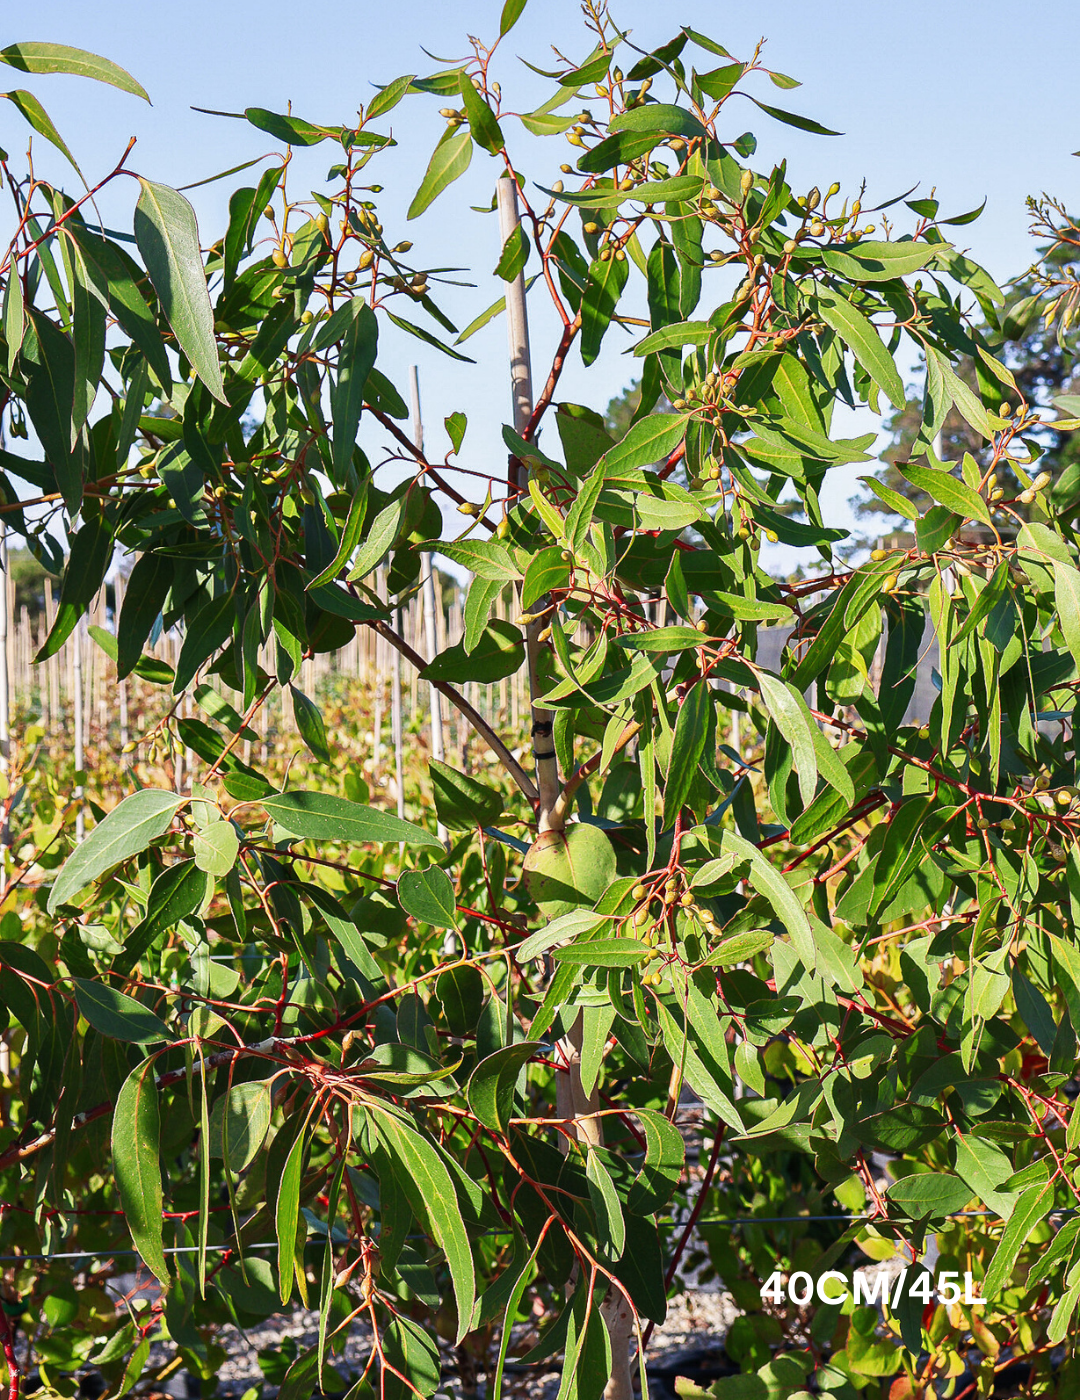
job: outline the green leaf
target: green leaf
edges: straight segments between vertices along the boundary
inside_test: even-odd
[[[421,870],[404,871],[397,881],[398,901],[406,912],[422,922],[438,928],[452,928],[457,926],[457,912],[453,886],[445,872],[436,866]]]
[[[645,1159],[627,1195],[627,1208],[637,1215],[650,1215],[662,1209],[672,1197],[680,1179],[685,1161],[685,1145],[679,1131],[665,1115],[653,1110],[635,1107],[634,1114],[640,1124],[646,1140]]]
[[[807,970],[812,970],[817,963],[812,931],[804,909],[797,896],[778,871],[757,848],[734,831],[725,830],[722,836],[721,851],[732,851],[741,859],[749,859],[752,867],[751,884],[754,892],[765,897],[788,930],[794,947]]]
[[[539,1041],[523,1041],[502,1048],[481,1060],[470,1075],[466,1088],[466,1092],[470,1108],[482,1124],[492,1130],[506,1134],[512,1113],[516,1082],[521,1070],[542,1047]]]
[[[553,961],[580,966],[587,966],[621,968],[636,966],[649,953],[649,945],[642,940],[626,935],[620,937],[587,939],[557,948],[552,953]]]
[[[527,0],[505,0],[500,19],[500,37],[506,34],[515,24],[524,10]]]
[[[459,964],[440,974],[436,983],[436,996],[451,1034],[463,1037],[475,1034],[483,1008],[486,988],[483,976],[474,964]]]
[[[1053,565],[1055,584],[1055,604],[1057,616],[1067,647],[1078,667],[1080,667],[1080,573],[1076,568],[1054,560]]]
[[[144,918],[135,927],[125,941],[124,953],[118,956],[113,965],[114,971],[123,973],[133,966],[159,936],[174,929],[183,920],[200,909],[209,887],[208,877],[191,859],[168,867],[156,876],[150,890]]]
[[[304,147],[310,147],[328,139],[339,139],[341,129],[318,126],[300,118],[276,113],[258,107],[251,107],[244,110],[244,117],[252,125],[286,144]]]
[[[441,851],[443,847],[436,836],[392,814],[327,793],[302,791],[289,791],[259,799],[259,803],[273,820],[293,835],[305,839],[346,842],[354,844],[403,842],[408,845],[433,847]]]
[[[970,1187],[954,1175],[941,1172],[928,1172],[906,1176],[888,1188],[886,1194],[889,1201],[914,1218],[930,1217],[941,1218],[961,1209],[971,1200],[973,1193]]]
[[[398,498],[388,503],[373,520],[348,576],[350,582],[365,578],[386,557],[398,535],[408,507],[408,493],[403,493]]]
[[[198,868],[215,877],[223,877],[234,867],[239,853],[239,839],[232,821],[221,820],[212,822],[194,836],[194,859]]]
[[[339,349],[337,374],[331,385],[330,398],[333,431],[332,460],[336,479],[344,482],[351,461],[362,410],[367,382],[377,354],[378,328],[376,316],[366,301],[358,297],[347,303],[356,309]]]
[[[159,1159],[161,1131],[153,1060],[146,1060],[131,1071],[121,1088],[114,1108],[111,1140],[114,1178],[127,1226],[136,1249],[161,1283],[167,1286],[170,1281],[163,1249],[163,1198]]]
[[[859,364],[897,409],[903,409],[906,402],[902,379],[891,356],[883,344],[873,323],[848,301],[831,289],[820,288],[818,292],[818,305],[822,318],[837,334],[852,353]]]
[[[451,831],[460,831],[489,826],[502,815],[504,800],[500,793],[475,779],[436,760],[432,760],[429,766],[437,815],[442,823]]]
[[[447,433],[450,438],[454,452],[459,454],[467,427],[467,419],[465,414],[457,411],[445,417],[444,423]]]
[[[513,282],[524,269],[530,253],[530,243],[522,224],[517,224],[504,244],[494,273],[508,283]]]
[[[670,104],[651,103],[617,115],[609,124],[608,129],[610,133],[629,132],[652,132],[708,140],[709,134],[698,118],[686,109]]]
[[[579,344],[583,362],[587,366],[593,363],[599,353],[602,340],[614,314],[629,271],[629,263],[612,258],[605,262],[595,261],[591,264],[581,303],[581,331]]]
[[[633,354],[639,357],[664,350],[689,345],[705,345],[714,329],[709,322],[685,321],[663,327],[647,336],[633,347]]]
[[[1009,1279],[1021,1249],[1036,1226],[1046,1217],[1053,1205],[1055,1192],[1053,1183],[1036,1183],[1022,1192],[1007,1221],[997,1248],[988,1266],[981,1291],[983,1296],[993,1301]]]
[[[305,1144],[304,1134],[302,1130],[297,1136],[288,1153],[277,1190],[275,1209],[275,1220],[278,1254],[279,1294],[284,1305],[291,1299],[295,1263],[297,1232],[299,1220],[299,1199]]]
[[[149,101],[147,93],[131,75],[110,60],[81,49],[59,44],[40,42],[15,43],[0,51],[0,61],[25,73],[44,74],[62,73],[85,77],[108,84]]]
[[[837,136],[843,133],[829,129],[811,119],[768,105],[751,96],[750,100],[763,111],[777,120],[787,125],[819,135],[828,136]]]
[[[855,281],[880,282],[910,274],[923,268],[938,256],[942,245],[904,240],[893,242],[863,240],[837,248],[827,247],[822,250],[821,257],[824,264],[832,270]]]
[[[312,755],[321,762],[328,763],[332,761],[332,756],[321,711],[313,701],[291,684],[289,688],[292,697],[294,718],[301,737]]]
[[[141,852],[153,841],[167,831],[182,799],[175,793],[150,789],[145,789],[127,797],[113,809],[72,853],[61,869],[49,895],[48,909],[51,913],[90,883],[119,863]]]
[[[804,806],[809,805],[815,793],[818,775],[817,761],[812,719],[803,713],[797,694],[789,685],[766,671],[757,671],[757,677],[763,701],[773,721],[792,751],[794,765],[798,774],[800,793]]]
[[[525,664],[525,645],[520,629],[507,621],[497,618],[489,622],[480,637],[467,653],[463,643],[458,643],[439,654],[419,673],[423,679],[461,682],[472,681],[489,684],[514,674]]]
[[[965,519],[976,519],[987,525],[991,525],[991,515],[986,502],[979,493],[947,471],[922,467],[910,462],[896,464],[898,470],[907,480],[953,512]]]
[[[212,1156],[225,1159],[233,1173],[243,1172],[251,1164],[262,1145],[269,1130],[272,1107],[272,1087],[269,1081],[263,1080],[233,1085],[217,1099],[210,1114],[207,1147]]]
[[[627,130],[610,135],[582,155],[577,162],[577,169],[584,173],[601,174],[617,165],[625,164],[650,151],[661,141],[663,133],[655,131],[631,131]]]
[[[0,97],[7,98],[19,110],[30,126],[58,149],[65,156],[76,171],[81,175],[78,164],[47,113],[36,97],[30,92],[19,89],[4,93],[0,93]]]
[[[1003,1185],[1013,1173],[1012,1162],[1000,1148],[981,1138],[969,1134],[957,1139],[955,1150],[956,1158],[956,1172],[972,1191],[979,1196],[985,1206],[1007,1219],[1015,1205],[1020,1192],[1004,1190]]]
[[[141,192],[135,213],[134,225],[136,240],[158,297],[181,350],[211,394],[226,403],[215,338],[213,315],[205,279],[195,213],[189,202],[177,191],[140,177]]]
[[[682,440],[686,431],[687,417],[668,414],[652,414],[635,423],[620,442],[601,458],[604,475],[610,478],[621,472],[649,465],[666,458]]]
[[[139,1044],[170,1040],[170,1033],[164,1022],[154,1013],[135,999],[105,983],[72,978],[76,1001],[80,1012],[94,1029],[110,1039]]]
[[[368,120],[374,119],[391,110],[407,94],[416,74],[400,76],[381,89],[368,105],[366,115]]]
[[[620,1201],[612,1178],[595,1148],[591,1146],[587,1150],[586,1175],[590,1198],[596,1216],[599,1235],[613,1259],[622,1258],[626,1243],[626,1226]]]
[[[704,752],[707,739],[712,702],[710,688],[706,682],[691,685],[678,712],[664,790],[664,819],[667,827],[673,826],[691,790]]]
[[[400,1184],[417,1218],[428,1223],[431,1233],[446,1255],[457,1305],[458,1325],[457,1342],[468,1331],[475,1298],[475,1271],[472,1253],[453,1182],[447,1168],[433,1145],[394,1113],[382,1108],[373,1115],[379,1137],[398,1168]]]
[[[200,668],[232,635],[236,620],[236,605],[232,594],[226,593],[205,604],[189,622],[179,656],[173,684],[173,693],[179,695],[186,690]]]
[[[360,540],[368,502],[368,489],[369,479],[365,478],[359,489],[354,493],[350,502],[348,514],[342,530],[338,548],[332,561],[314,578],[307,585],[308,590],[320,588],[336,579],[338,574],[348,561]]]
[[[2,319],[7,351],[7,373],[11,374],[24,340],[26,321],[21,277],[13,270],[7,278],[4,290]]]
[[[423,213],[442,191],[465,172],[471,161],[473,146],[471,130],[458,131],[449,127],[444,133],[436,146],[421,184],[408,209],[407,219],[411,220]]]
[[[479,146],[491,154],[497,154],[504,146],[504,138],[494,113],[486,101],[474,86],[468,74],[462,69],[459,89],[463,105],[473,138]]]
[[[919,513],[915,506],[905,497],[870,475],[857,478],[893,512],[911,521],[919,520]]]

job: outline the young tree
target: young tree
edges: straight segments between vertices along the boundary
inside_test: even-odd
[[[350,128],[249,109],[247,120],[289,147],[331,142],[338,164],[308,201],[292,188],[289,156],[231,197],[229,229],[204,252],[184,196],[139,174],[133,250],[94,222],[92,202],[7,169],[17,223],[3,271],[5,421],[33,425],[41,457],[4,454],[7,524],[50,559],[52,525],[69,534],[60,601],[43,660],[70,635],[120,552],[136,556],[115,636],[117,674],[156,673],[172,700],[164,726],[199,759],[181,792],[135,783],[77,845],[63,824],[46,847],[14,837],[0,978],[17,1072],[0,1141],[3,1253],[18,1255],[0,1328],[14,1398],[19,1306],[45,1389],[68,1395],[85,1361],[120,1395],[142,1374],[157,1334],[208,1381],[220,1362],[213,1329],[265,1317],[298,1295],[319,1308],[319,1342],[283,1375],[285,1400],[341,1388],[330,1367],[352,1327],[370,1328],[370,1357],[352,1395],[431,1396],[440,1383],[440,1335],[499,1392],[517,1320],[542,1319],[526,1362],[562,1355],[559,1400],[625,1399],[699,1224],[714,1266],[745,1310],[727,1349],[769,1395],[804,1394],[809,1379],[844,1398],[889,1379],[893,1400],[959,1376],[977,1347],[985,1392],[1004,1355],[1047,1373],[1080,1297],[1068,1224],[1049,1240],[1051,1214],[1074,1201],[1079,1121],[1067,1097],[1080,1017],[1073,701],[1080,655],[1080,584],[1072,519],[1047,501],[1026,443],[1032,412],[960,308],[964,290],[993,298],[992,283],[927,213],[886,239],[836,187],[796,194],[783,165],[757,172],[740,118],[748,100],[769,120],[830,134],[760,95],[796,83],[686,27],[655,52],[637,52],[601,5],[586,7],[590,51],[549,71],[550,99],[517,114],[500,45],[524,6],[507,0],[497,40],[440,72],[387,83]],[[462,637],[425,670],[500,761],[501,778],[430,763],[434,807],[450,835],[343,796],[331,764],[301,784],[241,761],[236,750],[261,707],[285,688],[314,758],[332,756],[319,707],[296,688],[303,659],[367,627],[419,665],[374,582],[387,565],[392,599],[408,598],[429,550],[471,571]],[[393,162],[386,119],[398,102],[428,94],[447,121],[409,215],[423,217],[481,150],[496,157],[504,297],[473,322],[508,315],[514,413],[505,481],[470,459],[464,416],[447,416],[452,453],[436,462],[406,432],[406,395],[379,368],[379,342],[399,332],[460,356],[428,270],[381,221],[368,166]],[[869,438],[837,438],[835,404],[905,405],[897,357],[915,347],[932,367],[919,463],[903,471],[929,497],[911,548],[847,568],[819,503],[827,471],[868,457]],[[556,401],[568,356],[595,363],[614,319],[640,325],[641,398],[617,441],[593,407]],[[920,1259],[936,1233],[942,1302],[920,1261],[877,1312],[812,1288],[852,1248]],[[528,672],[533,763],[464,700],[463,683]],[[84,1260],[129,1239],[162,1291],[114,1315]],[[902,725],[928,612],[941,645],[941,693],[923,727]],[[988,446],[954,478],[929,449],[953,403]],[[0,56],[40,72],[65,66],[135,86],[101,60],[26,44]],[[818,570],[795,586],[776,582],[758,564],[762,536],[806,549]],[[541,359],[524,322],[526,273],[563,328]],[[379,485],[360,428],[416,465],[400,488]],[[142,656],[157,621],[184,636],[174,674]],[[1034,498],[1024,524],[991,482],[1005,463]],[[705,1112],[690,1166],[675,1118],[688,1092]],[[757,660],[762,627],[792,628],[777,672]],[[528,137],[569,142],[577,162],[551,169]],[[506,585],[521,599],[518,627],[491,618]],[[440,498],[472,518],[457,539],[441,530]],[[466,500],[447,475],[462,467],[482,483]],[[729,745],[731,713],[749,717],[749,743]],[[973,387],[954,368],[966,350],[980,367]],[[867,667],[883,635],[886,661],[877,685]],[[963,543],[968,521],[992,542]]]

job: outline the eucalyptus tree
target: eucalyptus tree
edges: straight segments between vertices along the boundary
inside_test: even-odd
[[[886,1383],[894,1400],[960,1381],[977,1352],[981,1394],[1008,1359],[1027,1359],[1045,1388],[1080,1295],[1072,1219],[1079,1120],[1069,1098],[1080,1015],[1073,703],[1080,652],[1080,580],[1072,515],[1057,511],[1029,447],[1036,415],[978,329],[976,304],[1002,295],[926,207],[901,229],[833,185],[797,192],[784,164],[757,170],[745,115],[830,136],[772,99],[797,83],[689,28],[643,53],[601,5],[586,5],[584,55],[541,71],[550,97],[519,113],[504,47],[524,0],[507,0],[496,39],[437,72],[392,80],[345,126],[248,108],[245,119],[286,153],[230,199],[228,229],[205,248],[185,196],[139,173],[130,238],[99,226],[92,195],[132,172],[127,160],[73,196],[4,161],[15,226],[3,267],[4,521],[64,577],[44,661],[76,628],[120,552],[136,558],[111,647],[117,670],[161,685],[167,713],[151,738],[185,745],[198,759],[182,792],[153,786],[136,748],[131,791],[75,844],[63,810],[41,842],[14,800],[0,982],[15,1073],[0,1135],[0,1246],[15,1261],[0,1326],[15,1400],[24,1328],[44,1394],[72,1395],[78,1366],[95,1366],[118,1396],[145,1375],[156,1336],[209,1383],[221,1362],[217,1328],[250,1325],[300,1298],[319,1310],[318,1343],[266,1368],[288,1400],[324,1391],[432,1396],[446,1360],[501,1391],[508,1361],[561,1365],[559,1400],[628,1396],[687,1260],[713,1270],[742,1308],[727,1348],[761,1394],[854,1393]],[[432,760],[425,779],[447,836],[343,793],[317,699],[298,689],[303,658],[340,646],[368,627],[430,677],[496,758],[479,776]],[[444,269],[417,266],[404,227],[384,227],[377,195],[394,180],[393,110],[431,99],[445,124],[407,218],[440,219],[475,152],[493,157],[488,268],[506,289],[460,333],[435,299]],[[837,406],[903,407],[901,371],[914,350],[928,361],[928,395],[903,476],[927,496],[910,547],[849,564],[820,503],[829,470],[872,460],[873,435],[839,436]],[[505,471],[473,455],[464,414],[445,416],[452,451],[440,462],[412,439],[404,390],[379,367],[389,337],[462,359],[471,333],[501,314],[511,326]],[[427,663],[395,629],[393,603],[413,595],[428,551],[471,572],[462,637]],[[613,326],[633,331],[642,387],[632,420],[616,441],[595,406],[561,400],[564,367],[610,353]],[[286,689],[311,760],[303,784],[237,755],[261,708]],[[530,684],[532,757],[466,700],[464,689],[522,671]],[[881,1307],[812,1288],[830,1271],[903,1249],[912,1265]],[[133,1246],[161,1289],[114,1311],[92,1258]],[[106,61],[49,45],[14,45],[0,59],[30,72],[78,71],[142,92]],[[921,723],[904,723],[927,617],[941,645],[939,697]],[[941,462],[933,440],[953,405],[985,443],[984,461]],[[291,151],[326,143],[334,161],[324,188],[297,191]],[[805,550],[805,578],[785,585],[760,564],[763,539]],[[557,342],[530,345],[524,315],[527,287],[554,310]],[[357,434],[413,463],[400,486],[383,485]],[[40,134],[67,151],[36,97],[7,94]],[[344,1341],[361,1326],[371,1343],[362,1375],[346,1373]],[[175,670],[147,652],[161,628],[184,635]],[[758,660],[763,628],[789,629],[777,670]],[[704,1114],[688,1158],[679,1107],[691,1099]],[[1025,521],[996,477],[1007,468],[1029,499]],[[962,353],[980,366],[974,385],[955,370]],[[512,589],[516,622],[493,616]]]

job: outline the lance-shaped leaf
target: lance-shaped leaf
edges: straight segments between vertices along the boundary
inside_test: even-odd
[[[908,462],[897,464],[897,469],[908,481],[928,494],[936,501],[966,519],[976,519],[987,525],[991,523],[990,511],[985,500],[979,493],[947,471],[932,469]]]
[[[599,1233],[612,1257],[617,1259],[622,1256],[626,1243],[626,1224],[616,1188],[610,1174],[595,1148],[589,1147],[586,1165],[586,1175],[591,1202],[596,1216]]]
[[[678,712],[664,791],[665,824],[669,827],[673,825],[692,787],[707,742],[712,701],[710,688],[706,682],[691,686]]]
[[[377,354],[378,327],[375,314],[367,303],[358,297],[347,304],[356,309],[340,345],[337,376],[332,385],[330,396],[333,432],[332,457],[334,472],[339,481],[344,481],[352,455],[362,410],[366,385]]]
[[[601,464],[605,475],[612,478],[619,472],[647,466],[667,457],[681,441],[686,431],[687,417],[668,414],[654,414],[641,419],[630,428],[625,437],[602,457]]]
[[[212,396],[226,403],[214,332],[213,315],[205,277],[194,210],[184,196],[169,187],[140,178],[141,192],[135,213],[134,224],[136,242],[179,347]]]
[[[850,350],[858,363],[897,409],[902,409],[906,401],[902,379],[892,358],[882,341],[875,326],[864,314],[838,293],[823,287],[818,293],[818,305],[822,318]]]
[[[132,997],[105,983],[78,978],[72,979],[77,1004],[81,1013],[95,1030],[108,1038],[133,1043],[157,1042],[169,1039],[169,1029],[154,1012]]]
[[[166,832],[182,799],[175,793],[145,788],[131,795],[118,804],[72,853],[62,868],[50,892],[48,910],[52,913],[81,889],[122,861],[141,852],[154,840]]]
[[[475,1269],[472,1252],[454,1185],[447,1167],[431,1142],[395,1113],[382,1109],[373,1116],[379,1137],[395,1164],[400,1184],[417,1218],[424,1222],[446,1255],[457,1305],[458,1323],[457,1342],[468,1330],[475,1299]]]
[[[685,1161],[685,1145],[679,1131],[666,1116],[653,1110],[638,1108],[633,1111],[640,1124],[646,1140],[645,1158],[627,1197],[627,1206],[635,1215],[649,1215],[663,1208],[671,1198],[678,1184]]]
[[[812,801],[816,788],[818,773],[812,718],[801,710],[797,695],[790,687],[778,678],[765,671],[759,671],[757,675],[761,695],[769,714],[786,743],[790,746],[799,781],[800,795],[805,806]]]
[[[160,1121],[153,1060],[146,1060],[130,1073],[121,1088],[113,1114],[112,1133],[113,1172],[126,1223],[133,1242],[145,1262],[166,1287],[170,1282],[163,1247],[163,1194],[159,1160],[160,1144]]]
[[[0,51],[0,62],[27,73],[40,74],[62,73],[85,77],[108,84],[150,101],[147,93],[133,77],[112,61],[81,49],[64,45],[44,42],[15,43]]]
[[[297,790],[261,798],[259,803],[280,826],[297,837],[325,841],[338,841],[357,844],[403,842],[410,845],[443,848],[437,836],[392,814],[327,793]]]
[[[480,147],[492,154],[497,154],[504,144],[504,138],[494,112],[473,84],[467,73],[462,70],[459,89],[463,105],[473,138]]]
[[[594,261],[589,270],[589,275],[582,298],[580,351],[584,365],[591,365],[599,354],[601,343],[617,307],[620,296],[628,277],[628,263],[612,257],[607,261]]]
[[[42,105],[34,95],[26,90],[18,89],[4,93],[0,93],[0,97],[8,99],[20,112],[32,128],[45,138],[65,156],[81,178],[81,172],[74,157]]]
[[[449,127],[436,146],[421,184],[410,205],[407,216],[410,220],[419,216],[437,197],[450,184],[465,172],[471,162],[473,142],[470,130],[459,131]]]
[[[1020,1251],[1037,1224],[1045,1218],[1053,1205],[1055,1191],[1052,1183],[1036,1183],[1024,1190],[1015,1205],[1002,1233],[1000,1241],[987,1270],[981,1292],[984,1297],[993,1300],[1009,1278]]]

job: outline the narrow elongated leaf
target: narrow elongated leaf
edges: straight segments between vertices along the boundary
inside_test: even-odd
[[[458,1342],[468,1330],[475,1300],[475,1270],[472,1253],[454,1186],[447,1168],[433,1145],[424,1137],[395,1114],[382,1110],[374,1119],[380,1139],[398,1167],[400,1183],[416,1216],[427,1224],[433,1236],[445,1253],[450,1271],[458,1312]]]
[[[590,1197],[597,1220],[598,1231],[615,1260],[622,1257],[626,1243],[626,1227],[621,1204],[612,1178],[595,1148],[590,1148],[587,1155],[586,1174]]]
[[[679,1131],[667,1117],[653,1110],[635,1109],[635,1116],[641,1125],[646,1141],[645,1158],[627,1198],[627,1207],[636,1215],[649,1215],[663,1208],[671,1198],[678,1184],[685,1161],[685,1145]]]
[[[421,184],[409,207],[406,218],[411,220],[423,213],[442,191],[463,174],[470,164],[473,147],[471,130],[456,131],[449,127],[436,146]]]
[[[686,431],[687,417],[668,414],[653,414],[636,422],[620,442],[603,456],[601,463],[605,475],[612,478],[619,472],[649,465],[667,457],[681,441]]]
[[[678,713],[664,791],[664,808],[665,824],[669,827],[673,825],[692,787],[707,741],[712,700],[709,685],[702,683],[691,686]]]
[[[65,156],[76,171],[81,175],[77,162],[42,105],[32,93],[19,89],[0,94],[0,96],[12,102],[33,129],[43,136]]]
[[[140,178],[141,192],[135,213],[134,228],[139,249],[178,344],[211,395],[225,402],[210,302],[201,255],[196,217],[191,205],[177,190]]]
[[[1053,567],[1055,586],[1055,603],[1058,619],[1068,648],[1076,663],[1080,667],[1080,574],[1075,567],[1054,560]]]
[[[275,822],[295,836],[307,839],[348,842],[353,844],[402,842],[416,846],[431,846],[441,850],[441,844],[436,836],[391,814],[331,794],[301,790],[285,792],[260,799],[260,804]]]
[[[684,108],[668,104],[655,103],[642,106],[617,115],[609,124],[609,132],[659,133],[684,137],[708,139],[708,131],[694,115]]]
[[[68,858],[53,885],[48,902],[49,912],[53,912],[85,886],[122,861],[142,851],[154,840],[167,831],[182,799],[175,793],[145,788],[127,797],[102,820]]]
[[[81,49],[65,45],[42,42],[15,43],[0,51],[0,61],[25,73],[44,74],[62,73],[86,77],[113,86],[149,101],[148,94],[132,76],[112,61]]]
[[[95,1030],[108,1038],[133,1043],[159,1042],[170,1038],[169,1029],[156,1014],[136,1000],[106,983],[72,978],[76,1000],[81,1013]]]
[[[1046,1217],[1053,1204],[1055,1191],[1052,1183],[1036,1183],[1023,1191],[1007,1221],[997,1248],[987,1270],[981,1292],[984,1297],[993,1300],[1008,1280],[1020,1251],[1036,1225]]]
[[[812,970],[816,962],[812,931],[804,909],[794,891],[760,851],[736,832],[725,829],[722,839],[722,849],[732,851],[741,859],[749,859],[751,863],[751,887],[766,898],[787,928],[800,959],[808,970]]]
[[[589,277],[582,296],[580,349],[583,362],[588,365],[594,362],[600,350],[601,343],[617,307],[620,296],[628,278],[628,263],[611,257],[607,262],[594,261],[589,270]]]
[[[497,154],[504,144],[504,138],[494,112],[474,86],[468,75],[463,69],[460,82],[460,94],[473,139],[480,146],[490,154]]]
[[[148,1059],[131,1071],[121,1088],[113,1113],[112,1134],[113,1172],[126,1223],[134,1244],[146,1263],[161,1282],[168,1285],[169,1277],[163,1247],[163,1195],[159,1161],[160,1143],[160,1122],[153,1061]]]
[[[192,619],[185,636],[178,660],[173,686],[173,694],[181,694],[186,690],[200,668],[232,635],[236,620],[236,609],[233,597],[227,593],[208,602]]]
[[[375,314],[362,298],[355,298],[347,304],[357,308],[340,346],[337,377],[332,386],[330,396],[333,431],[333,468],[338,481],[344,481],[352,455],[363,406],[365,388],[377,354],[378,328]]]
[[[875,384],[883,391],[895,408],[902,409],[906,400],[902,379],[891,356],[882,342],[875,326],[865,315],[839,294],[828,289],[821,289],[817,297],[822,319],[834,330]]]
[[[808,805],[814,796],[818,774],[812,720],[802,712],[796,693],[784,681],[762,670],[757,676],[762,697],[773,721],[792,750],[794,763],[798,775],[800,792],[804,805]]]
[[[950,510],[966,519],[976,519],[987,525],[991,523],[990,511],[984,498],[964,482],[947,472],[919,466],[913,462],[897,464],[897,468],[906,479]]]
[[[407,494],[403,494],[390,502],[376,515],[362,544],[348,576],[349,582],[365,578],[385,558],[398,535],[408,504]]]
[[[640,357],[667,349],[683,347],[687,345],[704,345],[713,331],[713,327],[707,322],[686,321],[663,327],[649,335],[635,345],[633,351],[634,355]]]
[[[285,1162],[277,1192],[275,1211],[275,1222],[278,1250],[279,1291],[282,1303],[287,1304],[291,1298],[295,1260],[297,1230],[299,1219],[299,1195],[305,1146],[305,1137],[302,1130],[293,1142]]]

